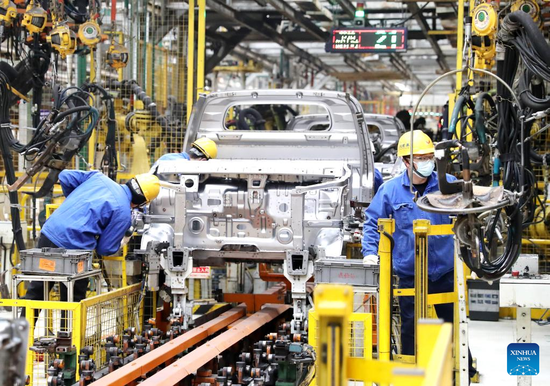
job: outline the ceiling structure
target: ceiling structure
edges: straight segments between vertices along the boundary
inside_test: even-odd
[[[346,81],[349,88],[355,81],[359,88],[373,94],[390,93],[394,95],[402,93],[420,93],[435,77],[456,67],[456,35],[458,10],[455,2],[408,2],[364,1],[367,25],[375,27],[408,27],[408,48],[406,52],[377,54],[349,53],[345,54],[325,52],[325,44],[333,26],[353,26],[354,14],[357,2],[346,0],[206,0],[207,10],[206,20],[208,45],[207,58],[207,73],[234,60],[252,59],[261,65],[268,76],[280,75],[288,87],[308,87],[333,89]],[[450,76],[435,87],[432,93],[447,94],[453,90],[455,80]],[[311,83],[312,73],[315,79]]]

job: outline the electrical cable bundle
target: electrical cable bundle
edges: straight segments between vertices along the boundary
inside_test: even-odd
[[[461,254],[467,265],[479,276],[487,280],[496,280],[507,272],[516,261],[521,249],[522,230],[531,225],[535,215],[535,210],[540,200],[536,192],[536,181],[530,162],[543,163],[543,157],[532,150],[530,141],[523,141],[529,137],[532,123],[525,122],[525,118],[535,112],[550,108],[550,99],[545,97],[544,85],[540,78],[550,81],[550,49],[544,37],[530,16],[519,10],[508,15],[503,19],[498,37],[505,48],[504,60],[497,61],[497,76],[501,78],[505,84],[497,82],[497,106],[498,110],[497,141],[498,158],[497,163],[501,165],[503,189],[522,193],[517,203],[498,210],[494,213],[479,240],[480,249],[485,257],[490,256],[491,248],[497,248],[497,229],[504,209],[508,236],[503,254],[493,259],[474,259],[470,250],[465,246],[461,246]],[[525,70],[519,77],[519,97],[521,106],[513,105],[511,93],[506,85],[513,87],[520,61],[520,57]]]
[[[132,80],[127,82],[125,80],[122,84],[122,88],[129,88],[132,93],[140,100],[144,103],[145,109],[149,111],[154,120],[158,123],[161,128],[161,136],[169,142],[179,137],[178,132],[179,127],[173,127],[165,116],[161,115],[151,97],[146,94],[136,81]],[[158,145],[157,141],[151,141],[151,150],[154,151]],[[170,143],[168,143],[168,148],[171,149],[172,147]],[[170,151],[181,151],[174,149]],[[131,116],[129,115],[128,120]]]
[[[10,97],[8,78],[4,73],[0,72],[0,150],[4,163],[5,173],[5,177],[8,184],[12,184],[16,182],[15,170],[13,164],[13,159],[10,147],[10,142],[13,138],[9,119]],[[10,206],[10,211],[12,222],[12,229],[18,250],[25,250],[25,245],[21,225],[18,196],[17,192],[9,192]]]
[[[3,130],[2,142],[24,157],[26,161],[35,162],[27,170],[25,175],[17,181],[19,186],[25,182],[28,178],[37,173],[44,167],[49,167],[50,171],[46,180],[38,192],[32,194],[37,198],[42,197],[49,193],[57,181],[59,174],[88,141],[99,118],[99,112],[86,102],[90,95],[79,88],[73,87],[60,91],[58,87],[54,86],[53,94],[54,105],[49,115],[40,121],[32,137],[28,143],[24,144],[15,139],[11,130]],[[3,91],[0,97],[0,103],[2,122],[9,126],[10,93]],[[9,90],[9,78],[1,71],[0,81],[5,89]],[[86,130],[81,130],[81,127],[87,123]],[[15,181],[7,182],[12,186]],[[68,93],[74,89],[75,92]]]
[[[99,85],[94,83],[95,84],[85,84],[82,88],[83,91],[92,93],[97,91],[101,94],[101,98],[107,109],[107,133],[105,141],[105,150],[102,158],[100,167],[104,174],[114,181],[116,181],[118,166],[118,161],[116,151],[116,123],[115,108],[112,96],[104,88]]]

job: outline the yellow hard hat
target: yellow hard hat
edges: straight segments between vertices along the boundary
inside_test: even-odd
[[[126,184],[130,188],[133,197],[132,202],[136,205],[142,205],[148,203],[157,197],[159,193],[160,189],[160,182],[157,176],[148,173],[144,174],[137,175]]]
[[[432,141],[429,136],[420,130],[413,130],[413,154],[418,154],[418,155],[434,153],[434,146]],[[410,156],[411,152],[410,144],[411,134],[410,132],[405,132],[400,138],[398,143],[397,154],[400,157],[405,157]]]
[[[192,147],[196,148],[197,149],[206,156],[207,159],[213,159],[217,157],[218,152],[216,143],[212,140],[203,136],[192,143]]]

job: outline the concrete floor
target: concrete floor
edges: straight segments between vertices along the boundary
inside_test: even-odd
[[[469,328],[469,339],[472,355],[477,359],[478,367],[481,377],[479,385],[484,385],[513,386],[517,385],[517,377],[508,375],[506,367],[507,363],[507,354],[506,350],[509,343],[515,343],[515,321],[502,319],[497,322],[470,321]],[[550,325],[542,326],[537,325],[535,322],[531,322],[532,334],[532,342],[538,344],[540,348],[540,374],[532,377],[532,386],[546,386],[550,385]]]

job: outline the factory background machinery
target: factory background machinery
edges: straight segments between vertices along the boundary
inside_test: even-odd
[[[401,385],[466,385],[468,317],[517,317],[518,341],[531,342],[531,317],[546,324],[549,248],[547,202],[549,177],[548,92],[550,3],[544,0],[428,2],[353,2],[346,0],[195,0],[179,1],[1,0],[0,5],[0,150],[1,154],[0,305],[6,315],[18,316],[23,308],[28,320],[2,321],[1,384],[66,385],[194,384],[199,385],[339,385],[351,382]],[[455,291],[437,296],[427,294],[427,281],[417,280],[414,290],[398,290],[391,270],[393,221],[381,221],[380,265],[364,265],[360,259],[363,213],[374,194],[375,168],[387,179],[401,171],[395,145],[400,135],[411,129],[421,129],[434,138],[441,192],[418,198],[417,203],[424,211],[453,214],[454,224],[444,228],[421,222],[414,224],[417,277],[426,278],[428,237],[453,233],[457,245]],[[119,183],[146,171],[164,154],[185,151],[199,137],[207,137],[218,143],[219,157],[204,163],[160,161],[156,170],[163,183],[160,196],[143,211],[133,214],[132,240],[113,256],[97,256],[89,251],[43,250],[35,248],[41,226],[64,199],[57,178],[63,169],[98,170]],[[398,296],[416,296],[417,349],[413,357],[400,354]],[[26,283],[35,280],[58,283],[45,301],[22,301]],[[456,304],[455,326],[434,323],[434,305],[451,300]],[[71,299],[75,279],[91,279],[87,298],[78,304]],[[69,302],[59,302],[59,287],[68,287]],[[458,176],[457,182],[446,183],[444,172]],[[535,379],[519,374],[518,383],[527,384]],[[395,117],[401,109],[410,115],[402,122]]]

